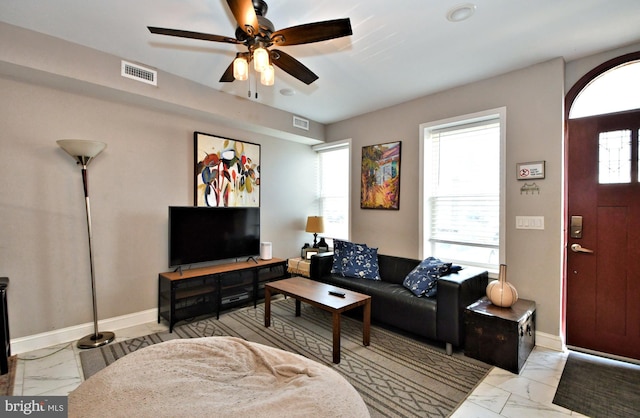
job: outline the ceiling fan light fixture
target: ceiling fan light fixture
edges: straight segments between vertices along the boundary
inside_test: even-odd
[[[268,65],[261,73],[261,84],[267,86],[273,86],[275,81],[275,73],[274,68],[272,65]]]
[[[264,48],[260,47],[253,50],[254,69],[258,72],[263,72],[269,65],[269,52]]]
[[[237,45],[242,45],[247,49],[236,53],[236,57],[226,68],[219,81],[221,83],[228,83],[238,80],[249,80],[249,64],[254,60],[254,70],[261,74],[272,63],[282,70],[308,86],[318,79],[317,75],[295,58],[283,52],[276,49],[269,51],[268,48],[274,45],[281,46],[300,45],[326,41],[353,35],[350,18],[345,18],[321,21],[281,28],[276,31],[272,22],[265,17],[268,7],[265,0],[227,0],[227,5],[236,23],[235,38],[207,33],[196,32],[192,31],[148,26],[149,31],[154,34]],[[265,82],[272,86],[274,77],[272,68],[265,78]]]
[[[474,14],[477,7],[475,4],[467,3],[456,6],[452,8],[448,11],[446,16],[448,21],[455,22],[460,22],[468,19]]]
[[[234,60],[233,67],[233,75],[236,80],[243,81],[248,79],[249,67],[248,63],[246,59],[242,57],[238,57]]]

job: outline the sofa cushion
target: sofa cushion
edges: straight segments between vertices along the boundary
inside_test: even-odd
[[[423,336],[429,336],[429,338],[436,338],[436,326],[437,304],[436,298],[418,298],[401,284],[390,283],[383,280],[361,280],[345,277],[335,274],[322,276],[322,281],[340,287],[372,296],[371,313],[371,320],[383,323]]]
[[[412,270],[404,279],[403,285],[418,297],[426,296],[427,297],[434,297],[437,292],[437,281],[441,276],[446,275],[453,271],[457,271],[461,268],[457,266],[453,269],[451,263],[445,263],[438,259],[433,257],[428,257]]]

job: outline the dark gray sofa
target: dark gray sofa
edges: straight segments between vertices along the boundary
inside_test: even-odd
[[[446,354],[451,354],[454,347],[462,347],[464,342],[464,308],[485,295],[488,279],[488,271],[477,268],[465,268],[458,272],[443,277],[438,280],[436,297],[430,298],[416,296],[403,286],[403,280],[422,260],[418,260],[378,254],[378,258],[381,280],[371,280],[345,277],[331,273],[333,253],[323,253],[311,257],[310,275],[312,279],[372,296],[371,319],[375,321],[393,326],[417,335],[446,343]]]

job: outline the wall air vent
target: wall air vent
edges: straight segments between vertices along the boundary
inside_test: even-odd
[[[309,131],[309,120],[307,120],[297,116],[293,116],[293,126],[302,129]]]
[[[121,63],[121,76],[149,84],[157,86],[157,71],[129,62],[122,60]]]

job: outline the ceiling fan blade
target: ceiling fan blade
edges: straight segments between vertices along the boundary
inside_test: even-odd
[[[276,45],[281,46],[305,44],[333,39],[352,35],[352,30],[349,17],[343,19],[339,19],[312,23],[295,26],[276,31],[271,35],[271,39]]]
[[[234,61],[232,61],[223,74],[220,79],[219,82],[231,82],[235,81],[234,72]]]
[[[190,31],[171,29],[155,27],[148,27],[151,33],[156,34],[172,36],[186,38],[195,39],[218,42],[237,44],[241,44],[242,42],[234,38],[223,36]]]
[[[250,36],[255,36],[259,31],[259,23],[254,9],[252,0],[227,0],[230,9],[240,28]]]
[[[318,79],[318,76],[300,62],[291,56],[279,50],[270,50],[271,54],[272,63],[287,73],[308,85]]]

